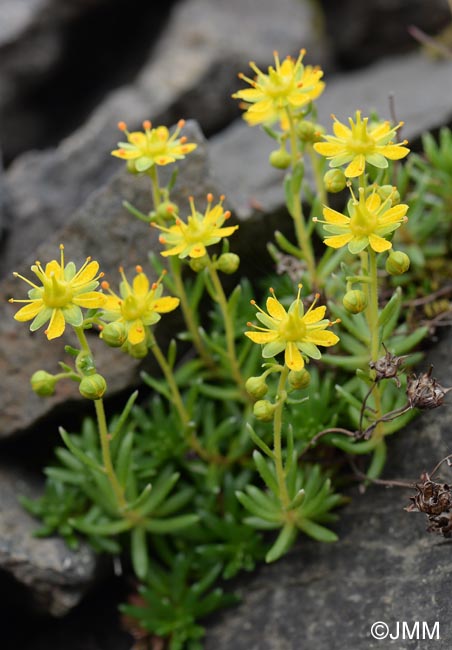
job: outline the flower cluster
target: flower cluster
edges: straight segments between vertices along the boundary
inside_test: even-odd
[[[314,221],[324,224],[324,229],[332,235],[325,238],[324,243],[333,248],[340,248],[346,245],[351,253],[358,254],[369,246],[376,252],[382,252],[391,248],[393,244],[385,238],[407,220],[406,214],[409,205],[403,204],[392,206],[391,195],[384,202],[375,190],[366,198],[365,189],[359,188],[359,201],[353,195],[348,207],[350,218],[328,207],[323,209],[324,222],[314,217]]]
[[[49,340],[59,337],[64,333],[66,323],[75,327],[80,327],[83,323],[84,318],[81,308],[94,309],[102,307],[105,303],[106,299],[104,295],[95,290],[99,284],[98,280],[104,275],[99,272],[99,264],[88,257],[77,273],[75,263],[69,262],[66,266],[64,260],[64,246],[60,244],[60,262],[52,260],[44,268],[38,260],[31,268],[43,286],[39,286],[21,275],[14,273],[15,277],[19,277],[32,287],[28,294],[29,298],[22,300],[10,299],[10,303],[27,303],[13,316],[17,321],[24,322],[31,320],[30,331],[36,331],[49,321],[45,334]]]
[[[160,321],[161,314],[171,312],[179,306],[179,298],[167,296],[162,297],[163,287],[161,283],[162,277],[156,282],[151,285],[141,266],[136,266],[136,275],[130,285],[122,268],[119,269],[122,279],[118,295],[112,291],[108,282],[103,281],[102,286],[109,294],[103,307],[102,320],[109,322],[114,322],[125,330],[121,339],[133,346],[143,343],[146,337],[146,328]]]
[[[196,210],[193,197],[190,197],[191,214],[188,218],[186,223],[178,217],[176,223],[170,227],[161,226],[155,223],[150,224],[164,232],[159,238],[160,242],[168,246],[167,250],[162,252],[163,256],[177,255],[181,258],[200,258],[206,255],[206,247],[219,242],[223,237],[227,237],[234,233],[238,226],[229,226],[223,227],[224,222],[231,217],[231,213],[223,209],[224,196],[220,197],[219,203],[212,207],[213,197],[210,193],[207,197],[207,205],[204,215]]]
[[[273,290],[270,289],[271,296],[267,298],[266,305],[267,313],[257,306],[256,301],[251,302],[258,310],[257,317],[265,327],[263,328],[251,323],[247,325],[259,331],[248,331],[244,334],[255,343],[264,345],[262,352],[263,358],[270,358],[284,351],[285,355],[285,363],[291,370],[298,371],[303,369],[305,362],[303,356],[319,360],[321,354],[317,346],[329,347],[335,345],[339,340],[339,336],[325,329],[334,324],[325,318],[326,306],[315,307],[319,297],[319,293],[305,314],[303,303],[300,298],[302,285],[299,285],[297,297],[292,303],[287,311],[277,299]]]
[[[162,166],[170,164],[182,159],[198,146],[194,143],[188,143],[185,137],[179,138],[180,131],[185,124],[185,120],[180,120],[175,131],[170,135],[169,130],[164,125],[153,129],[150,121],[143,121],[144,132],[138,131],[129,132],[124,122],[118,123],[118,128],[126,134],[128,142],[118,142],[118,149],[111,152],[113,156],[120,158],[129,162],[137,172],[145,172],[155,165]]]
[[[378,168],[387,168],[388,160],[398,160],[405,157],[409,153],[409,149],[405,145],[407,141],[394,144],[392,141],[398,129],[402,126],[403,122],[392,128],[388,121],[369,124],[369,117],[362,118],[360,110],[355,112],[355,121],[349,117],[350,128],[341,122],[333,115],[334,122],[333,126],[334,136],[321,136],[327,141],[314,144],[314,149],[329,160],[330,167],[337,167],[347,164],[344,174],[350,178],[357,177],[364,173],[366,162]]]
[[[301,114],[302,109],[322,93],[325,86],[322,80],[323,72],[319,67],[305,66],[302,63],[305,51],[301,50],[296,60],[288,56],[281,63],[277,52],[274,52],[275,67],[269,65],[267,74],[260,70],[254,62],[250,62],[250,66],[257,76],[253,79],[239,73],[239,78],[247,82],[253,88],[244,89],[233,94],[233,98],[242,99],[246,110],[243,118],[252,126],[260,124],[271,125],[280,120],[283,129],[287,129],[288,110],[293,115]]]

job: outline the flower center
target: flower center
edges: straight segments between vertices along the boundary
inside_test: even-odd
[[[306,332],[306,325],[297,313],[289,313],[282,321],[279,328],[280,337],[288,342],[293,341],[301,341],[305,338]]]
[[[347,148],[351,151],[356,154],[369,154],[373,152],[375,148],[375,142],[369,138],[366,137],[362,138],[352,138],[348,140],[347,144]]]
[[[132,321],[136,320],[142,316],[146,308],[146,302],[144,298],[140,299],[133,295],[128,295],[123,301],[121,305],[121,310],[123,317],[126,321]]]
[[[46,306],[52,308],[60,308],[69,305],[72,301],[74,294],[71,285],[66,281],[58,279],[53,275],[49,279],[49,281],[44,284],[43,300]]]
[[[188,218],[187,228],[185,229],[184,236],[185,241],[190,244],[198,242],[205,240],[205,239],[209,232],[210,228],[204,222],[200,222],[196,219],[192,217]]]
[[[374,232],[377,224],[377,217],[375,213],[370,212],[360,205],[359,206],[355,206],[353,214],[350,221],[350,228],[354,236],[359,237],[366,236]]]

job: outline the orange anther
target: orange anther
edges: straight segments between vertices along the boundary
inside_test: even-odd
[[[136,265],[136,272],[138,273],[142,273],[143,271],[143,269],[141,265]]]
[[[180,119],[177,124],[178,128],[181,129],[185,126],[186,123],[184,119]]]
[[[119,121],[117,125],[119,130],[124,131],[128,130],[127,129],[127,126],[125,122],[123,121]]]
[[[108,281],[103,281],[101,284],[102,289],[105,289],[106,290],[110,288],[110,285]]]
[[[181,144],[185,144],[187,142],[187,138],[186,136],[182,136],[180,139]]]
[[[152,123],[148,120],[144,120],[146,121],[143,121],[142,125],[145,130],[148,130],[152,128]]]

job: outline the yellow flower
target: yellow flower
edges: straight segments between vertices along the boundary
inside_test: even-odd
[[[356,110],[355,121],[349,117],[350,129],[342,123],[333,115],[334,122],[333,126],[334,136],[323,136],[327,142],[317,143],[313,145],[316,151],[330,160],[330,167],[338,167],[347,163],[348,165],[344,172],[347,177],[351,178],[359,176],[364,173],[366,162],[378,168],[387,168],[388,160],[398,160],[405,157],[409,153],[409,149],[403,145],[407,144],[406,140],[395,145],[392,141],[396,132],[403,124],[403,122],[391,128],[389,121],[375,123],[368,125],[369,118],[361,118],[361,112]]]
[[[180,120],[174,133],[170,136],[168,129],[164,125],[153,129],[150,121],[143,121],[144,133],[139,131],[129,132],[124,122],[118,123],[118,128],[126,134],[128,142],[118,142],[120,148],[111,152],[113,156],[132,162],[137,172],[145,172],[154,165],[167,165],[183,158],[198,146],[194,143],[187,143],[186,137],[178,138],[180,132],[185,124],[185,120]]]
[[[277,52],[274,51],[275,67],[269,65],[267,74],[261,71],[254,62],[250,62],[250,66],[257,76],[254,80],[240,73],[238,77],[250,84],[252,88],[241,90],[231,96],[244,100],[246,111],[243,118],[252,126],[262,124],[270,125],[281,120],[283,128],[287,127],[287,110],[294,114],[301,113],[301,109],[314,100],[322,93],[325,85],[321,80],[323,72],[319,67],[303,66],[302,61],[305,53],[303,49],[296,60],[288,56],[281,64]]]
[[[171,312],[179,306],[179,297],[161,297],[163,289],[161,282],[163,275],[156,282],[151,285],[141,266],[136,266],[137,274],[134,278],[131,287],[122,268],[120,270],[122,281],[120,285],[120,296],[114,293],[107,282],[102,282],[102,288],[108,291],[110,295],[106,297],[106,303],[103,309],[102,319],[111,322],[115,321],[124,325],[127,333],[127,341],[132,345],[138,345],[146,339],[146,327],[154,324],[160,320],[160,314]]]
[[[191,214],[188,218],[187,223],[178,218],[175,224],[168,228],[154,223],[150,224],[166,233],[160,236],[159,241],[171,247],[167,250],[162,252],[163,256],[177,255],[181,258],[189,257],[194,258],[203,257],[206,253],[206,247],[219,242],[221,238],[230,236],[239,226],[222,227],[225,220],[229,219],[232,214],[228,211],[224,212],[222,204],[224,196],[220,197],[219,203],[212,207],[213,197],[210,193],[207,197],[207,206],[204,214],[197,212],[195,208],[193,197],[190,197]]]
[[[328,207],[324,207],[323,214],[325,221],[321,221],[314,217],[314,221],[324,224],[325,231],[333,234],[324,240],[325,244],[333,248],[340,248],[346,245],[351,253],[356,254],[362,251],[369,245],[376,252],[381,252],[390,249],[393,245],[385,237],[401,226],[400,225],[408,220],[406,216],[408,205],[402,204],[392,206],[391,195],[383,202],[375,187],[373,192],[366,199],[364,188],[359,188],[359,201],[353,194],[348,206],[350,218]]]
[[[248,327],[254,327],[257,331],[248,331],[244,334],[255,343],[264,344],[262,354],[263,358],[270,358],[285,350],[285,364],[292,370],[298,371],[303,369],[305,362],[303,356],[319,359],[321,354],[317,346],[329,347],[337,343],[340,338],[335,334],[325,329],[335,323],[324,318],[326,310],[325,306],[314,308],[319,297],[317,293],[314,301],[306,313],[300,297],[301,285],[299,287],[297,298],[292,303],[287,311],[276,298],[274,291],[270,289],[271,297],[267,298],[266,305],[268,314],[256,305],[255,301],[250,302],[258,309],[257,318],[266,326],[263,328],[248,322]]]
[[[31,269],[41,282],[42,286],[37,285],[17,273],[12,274],[20,278],[32,287],[28,294],[29,299],[23,300],[10,299],[10,303],[28,303],[15,314],[14,318],[22,323],[34,319],[30,326],[30,331],[35,331],[49,321],[49,327],[44,331],[49,340],[62,336],[66,323],[75,327],[80,327],[83,323],[83,315],[81,308],[89,309],[102,307],[107,297],[95,290],[99,284],[98,279],[102,277],[104,273],[98,273],[99,264],[88,257],[77,273],[74,262],[64,263],[64,246],[60,245],[61,257],[60,262],[53,260],[46,265],[44,269],[39,261],[35,262]]]

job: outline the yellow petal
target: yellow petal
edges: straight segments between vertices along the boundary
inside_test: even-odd
[[[351,129],[349,128],[345,125],[337,120],[336,119],[333,123],[333,129],[335,136],[342,139],[346,139],[351,138],[352,134]]]
[[[177,308],[180,302],[179,298],[167,296],[159,299],[155,302],[153,306],[153,310],[159,313],[167,313]]]
[[[381,216],[378,220],[378,225],[393,223],[403,220],[405,216],[408,209],[408,205],[404,204],[400,204],[391,208]]]
[[[50,320],[49,326],[45,333],[49,341],[50,340],[60,337],[64,332],[65,328],[65,322],[62,310],[60,309],[54,309],[52,316]]]
[[[112,156],[117,157],[124,160],[129,160],[138,158],[142,155],[140,151],[136,150],[135,151],[122,149],[116,149],[118,150],[113,150],[111,153]]]
[[[93,261],[88,263],[85,268],[78,273],[72,280],[71,285],[75,288],[84,284],[91,282],[97,274],[99,269],[99,265],[97,261]]]
[[[60,263],[55,260],[53,260],[46,264],[45,270],[45,274],[48,278],[49,277],[53,274],[56,278],[60,278],[61,270]]]
[[[266,307],[269,314],[274,318],[278,320],[282,320],[286,315],[286,311],[279,301],[272,297],[268,297],[266,303]]]
[[[269,331],[270,332],[260,332],[248,331],[244,334],[254,342],[260,344],[264,344],[273,341],[278,337],[278,333]]]
[[[323,211],[323,215],[325,219],[329,223],[337,225],[346,225],[350,222],[350,218],[349,218],[335,210],[328,207],[325,207]]]
[[[390,124],[388,122],[384,122],[382,123],[377,125],[373,128],[369,128],[369,133],[372,137],[373,138],[378,141],[379,140],[386,136],[391,130]]]
[[[105,307],[107,300],[107,296],[99,292],[95,291],[91,291],[73,297],[72,302],[77,305],[88,309],[92,308]]]
[[[375,192],[374,191],[367,199],[365,203],[366,207],[369,211],[375,211],[380,207],[381,203],[381,197]]]
[[[347,167],[344,172],[345,176],[352,178],[359,176],[364,172],[365,168],[365,156],[362,154],[358,154]]]
[[[167,250],[161,252],[161,255],[165,257],[172,255],[177,255],[181,253],[181,252],[185,250],[186,246],[185,242],[182,244],[180,244],[174,247]]]
[[[142,132],[136,131],[137,132],[133,132],[129,133],[128,137],[128,141],[134,145],[138,146],[142,146],[146,144],[147,139],[146,135]]]
[[[240,99],[249,102],[256,102],[262,100],[264,96],[261,90],[254,88],[244,89],[237,92],[233,95],[233,98]]]
[[[396,145],[387,145],[378,148],[379,153],[383,154],[387,158],[391,160],[398,160],[405,157],[411,151],[407,147]]]
[[[118,297],[109,295],[105,297],[105,301],[103,305],[102,305],[104,310],[109,311],[116,311],[120,312],[122,302]]]
[[[136,345],[144,341],[145,335],[145,329],[142,322],[139,318],[131,325],[128,331],[128,340],[132,345]]]
[[[301,353],[294,342],[288,342],[285,352],[285,362],[289,369],[297,371],[303,369],[304,365],[304,360]]]
[[[323,346],[328,347],[334,345],[339,341],[339,337],[331,331],[325,330],[318,330],[313,332],[309,332],[306,337],[306,341],[314,344]]]
[[[20,322],[25,322],[32,319],[40,312],[43,307],[43,300],[37,300],[28,304],[23,307],[14,315],[14,319]]]
[[[193,245],[191,248],[189,253],[190,257],[194,258],[198,258],[202,257],[206,254],[206,250],[205,245],[199,242],[199,243]]]
[[[159,126],[158,128],[157,126],[156,132],[157,136],[160,141],[166,141],[169,137],[169,131],[167,127],[163,126]]]
[[[343,144],[339,143],[325,142],[315,143],[313,146],[314,150],[321,155],[328,157],[333,157],[347,152],[347,151]]]
[[[134,277],[133,282],[133,293],[140,297],[144,297],[148,293],[149,289],[149,281],[147,277],[144,273],[139,273]]]
[[[368,237],[371,248],[376,252],[382,252],[388,250],[392,247],[392,243],[381,237],[372,233],[368,235]]]
[[[352,233],[346,233],[342,235],[337,235],[325,238],[324,243],[328,246],[335,248],[340,248],[344,246],[350,242],[352,238]]]
[[[303,319],[305,324],[312,324],[317,322],[323,319],[325,315],[326,310],[326,306],[320,306],[306,313]]]

